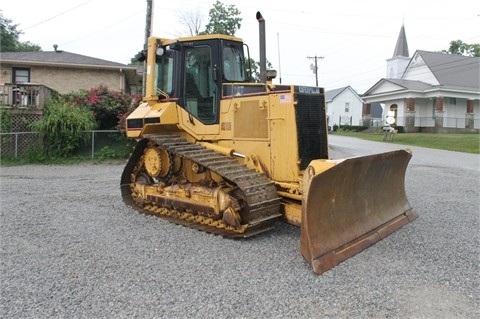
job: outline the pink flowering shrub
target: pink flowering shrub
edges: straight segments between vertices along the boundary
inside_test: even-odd
[[[130,106],[127,110],[123,112],[119,112],[118,117],[117,126],[116,124],[116,129],[122,133],[126,133],[126,119],[131,112],[138,106],[142,98],[141,94],[137,93],[137,94],[132,95],[132,102]]]
[[[85,107],[93,112],[99,130],[108,130],[117,128],[119,122],[119,118],[124,117],[125,114],[131,112],[133,97],[129,94],[111,90],[105,85],[104,85],[87,90],[81,90],[77,92],[72,92],[64,96],[69,103],[79,106]]]

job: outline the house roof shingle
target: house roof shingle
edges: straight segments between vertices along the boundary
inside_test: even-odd
[[[331,101],[338,95],[346,89],[349,87],[347,86],[348,87],[343,87],[331,90],[326,91],[325,95],[326,101],[326,102],[330,102]]]
[[[417,52],[434,75],[442,87],[457,88],[480,89],[480,57],[472,57],[460,55],[448,54],[437,52],[424,51],[418,50]]]
[[[416,91],[422,91],[430,89],[436,87],[432,85],[424,82],[415,80],[399,79],[395,79],[387,78],[389,79],[384,79],[384,80],[398,85],[404,88],[404,89]]]
[[[130,66],[124,64],[91,57],[59,50],[57,51],[42,51],[20,52],[2,52],[0,55],[0,61],[4,62],[20,62],[33,64],[37,63],[55,65],[79,65],[105,67],[115,67],[122,68]]]

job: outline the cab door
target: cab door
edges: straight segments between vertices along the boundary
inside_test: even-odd
[[[192,46],[185,46],[182,51],[183,77],[183,93],[180,102],[183,109],[180,112],[180,121],[185,128],[196,134],[218,134],[219,112],[219,96],[220,90],[216,75],[217,69],[214,56],[215,52],[209,44],[199,44]]]

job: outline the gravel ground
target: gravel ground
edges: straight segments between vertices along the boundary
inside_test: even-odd
[[[315,275],[299,253],[300,228],[279,222],[273,231],[245,240],[231,240],[178,226],[155,217],[139,214],[130,208],[125,207],[120,197],[119,182],[124,163],[83,164],[60,166],[31,165],[1,168],[0,280],[1,284],[1,318],[476,318],[480,317],[479,296],[479,243],[480,171],[410,164],[407,174],[407,196],[420,217],[387,238],[322,275]]]

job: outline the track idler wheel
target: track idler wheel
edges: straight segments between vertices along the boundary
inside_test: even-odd
[[[164,149],[153,146],[146,148],[144,155],[144,163],[145,169],[149,175],[153,177],[164,178],[168,176],[171,171],[171,167],[170,158],[168,152]]]

